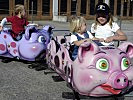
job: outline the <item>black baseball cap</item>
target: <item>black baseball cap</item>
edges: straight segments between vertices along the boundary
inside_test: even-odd
[[[110,9],[108,5],[105,3],[98,3],[96,6],[96,10],[95,8],[96,14],[101,13],[108,15],[110,13]]]

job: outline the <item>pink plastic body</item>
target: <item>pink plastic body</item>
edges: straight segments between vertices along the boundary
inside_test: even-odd
[[[59,36],[54,39],[56,40],[51,40],[49,44],[48,45],[48,53],[47,58],[48,56],[48,62],[51,68],[55,70],[61,77],[69,83],[71,83],[73,88],[80,94],[82,95],[99,97],[104,96],[118,95],[118,94],[127,92],[126,88],[127,90],[132,87],[133,83],[133,67],[131,64],[130,60],[133,56],[133,44],[129,42],[125,42],[118,47],[108,46],[104,47],[99,47],[94,43],[92,43],[86,42],[80,45],[78,52],[78,56],[75,61],[72,61],[70,57],[70,53],[71,51],[69,46],[70,46],[67,40],[64,41],[66,42],[61,44],[60,40],[61,41],[63,37]]]

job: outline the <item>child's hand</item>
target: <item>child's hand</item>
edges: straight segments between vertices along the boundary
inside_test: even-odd
[[[35,23],[31,23],[26,26],[34,26],[38,27],[39,25]]]
[[[34,22],[34,26],[38,27],[39,25],[35,23]]]
[[[89,42],[93,40],[90,39],[84,39],[84,42]]]
[[[104,38],[99,38],[99,42],[104,42],[105,41]]]
[[[2,31],[3,27],[1,25],[0,27],[0,31]]]
[[[111,37],[113,36],[109,37],[105,40],[103,41],[107,43],[108,43],[113,41],[113,37]]]

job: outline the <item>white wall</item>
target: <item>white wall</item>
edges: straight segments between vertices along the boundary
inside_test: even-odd
[[[58,14],[58,0],[53,0],[53,16],[57,16]]]
[[[109,5],[109,0],[105,0],[105,3]]]
[[[66,22],[67,20],[67,16],[58,16],[58,0],[53,0],[53,21],[57,21]]]

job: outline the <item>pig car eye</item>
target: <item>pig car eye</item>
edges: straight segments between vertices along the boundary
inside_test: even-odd
[[[127,58],[122,58],[121,63],[121,68],[123,71],[127,69],[128,69],[129,65],[129,62]]]
[[[43,43],[47,42],[46,41],[45,37],[43,36],[39,36],[38,38],[38,42]]]
[[[108,71],[109,67],[109,64],[107,60],[103,58],[101,59],[99,59],[96,63],[96,68],[101,71]]]

